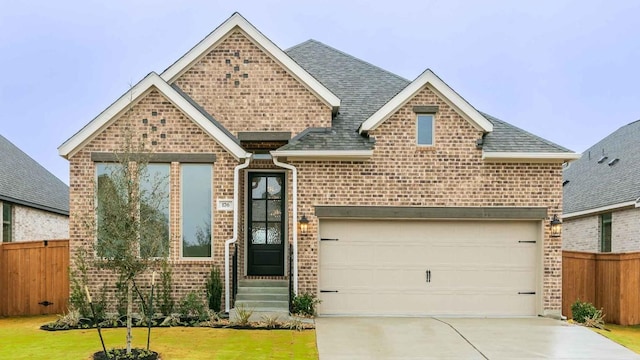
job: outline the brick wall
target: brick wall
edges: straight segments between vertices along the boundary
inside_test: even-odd
[[[15,204],[13,204],[13,220],[12,229],[13,241],[45,240],[60,239],[68,239],[69,235],[69,217],[67,216]]]
[[[213,165],[213,230],[213,259],[194,260],[180,260],[181,212],[180,191],[180,163],[173,162],[170,169],[170,262],[173,266],[175,296],[178,300],[191,290],[203,291],[208,273],[213,265],[223,267],[224,241],[232,237],[232,212],[215,210],[215,199],[222,198],[226,199],[233,198],[233,169],[237,165],[237,161],[158,92],[153,90],[127,112],[84,146],[81,150],[70,157],[70,249],[73,256],[80,247],[91,250],[95,237],[93,233],[95,165],[91,160],[91,152],[112,152],[122,149],[126,133],[131,133],[135,141],[143,141],[155,152],[169,152],[192,153],[204,152],[216,154],[216,161]],[[108,272],[92,269],[90,274],[92,291],[96,291],[106,281],[111,284],[116,278]],[[154,140],[157,145],[150,145]],[[147,124],[142,123],[147,118]]]
[[[247,38],[241,30],[235,30],[211,51],[174,82],[236,136],[239,131],[291,131],[293,136],[309,127],[331,127],[331,108],[322,102],[298,81],[290,75],[277,63]]]
[[[600,215],[596,215],[573,219],[567,219],[563,222],[564,242],[563,247],[565,250],[595,252],[600,252]],[[612,252],[628,252],[640,250],[640,215],[640,209],[635,208],[612,212]]]

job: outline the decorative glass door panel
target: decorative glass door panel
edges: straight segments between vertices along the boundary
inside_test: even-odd
[[[284,275],[285,211],[285,178],[283,173],[249,173],[249,182],[248,227],[248,275]]]

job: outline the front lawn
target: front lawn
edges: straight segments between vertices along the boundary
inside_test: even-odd
[[[158,352],[163,360],[190,359],[194,360],[205,359],[310,359],[317,360],[318,356],[314,330],[297,331],[291,330],[243,330],[175,327],[171,328],[152,328],[151,349]],[[39,330],[40,326],[56,319],[56,316],[37,316],[35,317],[0,318],[0,359],[90,359],[90,355],[102,349],[96,330],[47,331]],[[103,334],[107,348],[125,347],[125,329],[104,329]],[[146,347],[146,328],[133,328],[133,347]]]
[[[624,346],[637,353],[640,353],[640,325],[630,326],[623,326],[611,324],[607,324],[606,327],[609,331],[594,329],[595,331],[608,338]]]

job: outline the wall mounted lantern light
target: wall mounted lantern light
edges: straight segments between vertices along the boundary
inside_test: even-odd
[[[306,232],[307,234],[309,221],[305,215],[303,215],[299,221],[300,229],[301,233],[305,234]]]
[[[550,222],[551,232],[551,237],[560,237],[561,233],[561,227],[562,223],[558,218],[555,214]]]

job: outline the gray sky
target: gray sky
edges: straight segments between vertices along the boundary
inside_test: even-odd
[[[151,71],[163,71],[234,12],[238,11],[277,45],[285,49],[312,38],[412,80],[428,67],[477,108],[579,153],[622,126],[640,118],[640,27],[637,20],[640,14],[640,1],[551,0],[523,1],[424,0],[420,1],[329,0],[315,1],[180,1],[146,0],[74,1],[58,0],[15,1],[3,0],[0,6],[0,64],[3,74],[0,84],[0,133],[68,184],[68,162],[57,155],[57,147]]]

